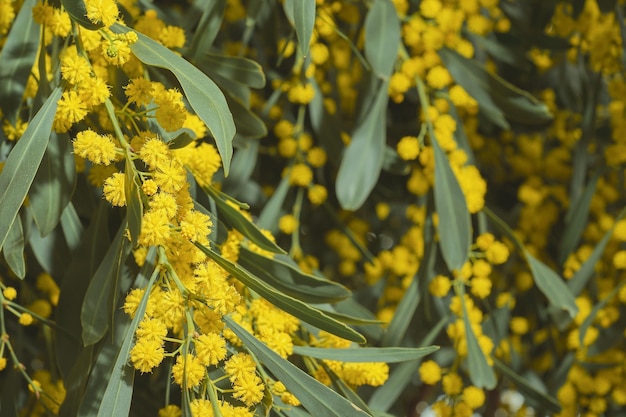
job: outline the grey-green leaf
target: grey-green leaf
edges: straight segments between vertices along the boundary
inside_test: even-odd
[[[9,267],[18,278],[24,279],[26,274],[26,270],[24,254],[24,237],[21,218],[17,216],[11,227],[3,248],[3,255]]]
[[[233,332],[242,340],[244,344],[270,372],[288,387],[289,391],[295,395],[307,410],[317,417],[365,417],[370,416],[352,403],[329,388],[322,384],[300,369],[274,352],[235,322],[229,316],[224,319]]]
[[[284,0],[284,9],[287,16],[294,26],[298,40],[298,44],[303,56],[308,54],[310,42],[315,21],[316,5],[316,0]]]
[[[497,380],[493,370],[489,365],[483,351],[480,346],[469,321],[467,309],[464,300],[462,303],[463,316],[468,354],[467,360],[470,379],[475,386],[488,389],[492,389],[496,386]],[[456,286],[461,289],[460,295],[463,300],[463,284]]]
[[[0,108],[4,116],[10,123],[15,124],[20,110],[25,88],[38,52],[40,30],[40,26],[33,21],[32,14],[32,8],[37,2],[33,0],[25,0],[6,38],[0,53],[0,98]]]
[[[50,95],[45,103],[29,124],[23,136],[14,147],[6,160],[4,168],[0,174],[0,249],[4,244],[10,229],[34,179],[44,154],[52,127],[58,101],[62,93],[62,89],[58,86]]]
[[[191,61],[194,62],[203,54],[208,52],[219,32],[223,18],[226,4],[226,0],[207,0],[206,4],[202,4],[204,10],[197,27],[195,29],[188,55]]]
[[[438,143],[434,138],[432,145],[434,150],[435,168],[435,180],[434,195],[435,207],[439,217],[438,230],[443,257],[450,271],[460,270],[466,261],[468,256],[471,243],[471,219],[462,190],[450,166],[450,162]]]
[[[219,212],[220,219],[243,234],[243,235],[261,248],[276,253],[285,253],[282,249],[264,235],[258,227],[249,220],[236,208],[227,203],[228,197],[224,194],[210,187],[205,187],[204,190],[215,202]]]
[[[562,238],[560,239],[559,252],[559,263],[563,264],[569,254],[573,252],[578,245],[584,229],[586,227],[592,198],[595,193],[596,187],[599,178],[599,174],[592,177],[582,193],[571,206],[565,218],[566,228]]]
[[[130,235],[133,245],[136,245],[141,229],[143,206],[141,195],[141,190],[138,184],[139,181],[134,169],[133,163],[128,157],[126,160],[125,185],[125,190],[127,209],[127,222]]]
[[[391,76],[398,53],[398,48],[400,41],[400,23],[395,6],[390,0],[375,0],[367,14],[364,25],[365,33],[365,55],[375,74],[382,79],[387,80]]]
[[[267,202],[264,206],[258,218],[258,226],[273,231],[277,226],[283,204],[290,188],[289,180],[287,176],[284,176],[278,186]]]
[[[345,150],[339,169],[336,182],[336,190],[337,198],[342,208],[348,210],[355,210],[362,206],[376,184],[384,161],[386,138],[386,116],[388,97],[387,82],[381,82],[374,96],[369,109],[361,119],[353,133],[351,142]]]
[[[317,304],[337,302],[350,296],[350,291],[342,285],[304,273],[297,266],[287,262],[291,259],[286,255],[276,255],[271,259],[241,247],[238,263],[273,287],[286,294],[305,302]]]
[[[509,129],[509,124],[507,119],[524,125],[544,125],[550,122],[553,117],[546,105],[536,99],[527,92],[519,89],[495,74],[488,72],[483,65],[474,60],[465,58],[455,51],[445,48],[438,51],[442,60],[456,82],[462,86],[479,104],[479,111],[495,124],[504,129]]]
[[[29,193],[29,200],[34,220],[42,236],[49,234],[58,224],[63,212],[70,200],[74,189],[76,177],[74,158],[72,154],[72,148],[68,135],[51,132],[47,147]]]
[[[213,81],[193,65],[184,59],[157,42],[142,34],[137,32],[138,40],[135,44],[131,45],[132,52],[136,55],[139,60],[148,65],[164,68],[172,72],[179,81],[189,103],[198,116],[204,121],[214,138],[223,163],[225,175],[228,175],[232,153],[232,140],[235,134],[235,125],[224,95]],[[110,29],[117,33],[125,33],[132,30],[116,22]]]
[[[556,399],[544,392],[538,391],[536,387],[527,380],[510,368],[505,363],[494,357],[494,367],[503,375],[511,381],[520,392],[526,397],[535,401],[547,411],[554,413],[560,412],[561,408],[560,404]]]
[[[200,58],[199,63],[208,73],[208,75],[217,74],[231,80],[245,85],[252,88],[259,89],[264,87],[266,82],[265,75],[261,66],[255,61],[242,57],[236,57],[210,53],[206,53]]]
[[[141,301],[138,306],[133,319],[125,334],[124,339],[117,356],[97,414],[99,416],[127,416],[129,412],[132,398],[135,369],[128,362],[130,351],[132,347],[135,332],[139,323],[143,318],[146,307],[152,286],[159,274],[156,271],[151,277]]]
[[[112,291],[117,291],[117,288],[111,288],[116,276],[120,274],[126,258],[130,252],[130,246],[128,241],[124,235],[124,227],[120,227],[112,243],[90,282],[82,304],[81,315],[82,335],[83,345],[88,346],[94,344],[100,340],[105,334],[109,327],[109,311],[111,307],[111,299]]]
[[[227,260],[211,249],[197,243],[196,246],[200,249],[211,259],[230,274],[271,303],[298,318],[320,329],[325,330],[333,334],[358,343],[365,343],[364,337],[354,330],[346,325],[332,318],[323,312],[299,300],[289,296],[275,289],[247,271],[238,265]]]
[[[536,258],[525,249],[524,253],[528,262],[532,276],[537,287],[547,298],[551,305],[563,310],[566,310],[571,317],[574,317],[578,309],[577,308],[573,294],[560,276],[547,266]]]
[[[377,348],[351,348],[347,349],[329,348],[319,348],[303,346],[294,346],[294,353],[319,359],[325,359],[346,362],[383,362],[390,363],[403,362],[418,359],[430,354],[438,350],[439,346],[431,346],[419,348],[403,348],[399,347]]]

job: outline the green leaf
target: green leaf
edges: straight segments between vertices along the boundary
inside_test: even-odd
[[[583,341],[586,333],[588,329],[591,325],[596,317],[599,311],[605,307],[620,291],[626,284],[626,281],[623,281],[615,287],[609,294],[597,303],[596,303],[591,311],[579,328],[579,342],[581,346],[584,346]]]
[[[68,136],[52,132],[38,171],[35,177],[29,193],[29,200],[34,220],[42,236],[49,234],[58,224],[63,212],[70,200],[74,190],[76,178],[75,163],[72,153],[72,147]]]
[[[21,106],[26,84],[37,56],[39,47],[40,27],[32,18],[32,8],[38,2],[35,0],[26,0],[22,5],[20,11],[15,19],[0,52],[0,105],[3,115],[12,125],[16,123]]]
[[[285,253],[282,249],[264,235],[258,227],[250,221],[236,208],[227,203],[230,199],[224,194],[210,187],[203,187],[203,189],[215,202],[219,212],[220,219],[243,234],[243,235],[261,248],[276,253]]]
[[[136,245],[141,229],[143,211],[142,192],[139,184],[139,180],[134,168],[133,162],[128,158],[126,158],[125,179],[125,190],[127,210],[127,222],[130,235],[133,245]]]
[[[475,60],[465,58],[455,51],[445,48],[438,51],[442,60],[456,82],[462,86],[479,103],[479,111],[495,124],[503,129],[510,129],[507,119],[524,125],[544,125],[551,121],[553,117],[546,105],[537,100],[529,93],[514,86],[495,74],[488,72],[484,65],[479,63]]]
[[[466,336],[468,355],[467,360],[470,379],[475,386],[488,389],[494,389],[497,383],[497,380],[493,370],[489,365],[483,351],[480,346],[469,321],[467,309],[464,298],[464,284],[460,281],[456,287],[462,302],[463,318]]]
[[[243,137],[256,139],[264,137],[267,135],[267,128],[264,122],[250,109],[237,98],[226,92],[225,97],[229,107],[231,109],[237,129],[237,134]]]
[[[398,53],[398,47],[400,43],[400,23],[395,6],[390,0],[374,0],[373,4],[369,10],[365,19],[364,27],[365,31],[365,44],[364,49],[365,55],[372,68],[373,72],[380,78],[386,80],[390,77],[393,70]]]
[[[259,141],[254,139],[243,139],[241,145],[237,149],[234,155],[231,165],[231,171],[229,176],[224,180],[223,189],[226,193],[235,192],[242,189],[245,185],[250,183],[249,179],[253,172],[257,162],[259,146]],[[261,228],[268,228],[260,224],[260,220],[258,223]]]
[[[244,344],[271,373],[287,387],[291,393],[295,395],[305,408],[317,417],[367,417],[366,413],[344,398],[274,352],[235,322],[227,315],[224,320],[234,333],[241,339]]]
[[[130,245],[124,234],[125,227],[123,225],[119,230],[100,265],[91,279],[86,293],[82,303],[81,315],[82,333],[82,340],[85,347],[97,343],[105,334],[109,327],[109,312],[111,308],[111,299],[112,291],[118,291],[118,288],[112,288],[112,283],[115,282],[115,277],[120,275],[125,261],[130,252]]]
[[[238,263],[254,275],[260,278],[269,285],[286,294],[305,302],[317,304],[337,302],[350,296],[350,291],[342,285],[304,273],[297,266],[290,263],[290,258],[286,255],[276,255],[271,259],[241,247]]]
[[[24,279],[26,274],[26,268],[24,254],[24,237],[21,218],[17,216],[10,228],[3,250],[4,257],[8,265],[16,276],[21,279]]]
[[[594,274],[596,265],[599,261],[613,233],[613,227],[607,231],[599,243],[597,244],[589,257],[574,274],[570,280],[568,280],[567,285],[573,296],[577,296],[587,284],[589,280]],[[615,222],[616,223],[623,218],[626,213],[626,210],[620,213]]]
[[[368,404],[372,409],[385,411],[389,409],[402,394],[417,371],[422,359],[417,359],[412,361],[401,363],[398,367],[394,368],[385,384],[377,388],[369,399]],[[420,345],[429,345],[434,342],[439,334],[449,322],[449,317],[446,316],[441,318],[429,331],[427,335],[422,339]]]
[[[267,202],[264,206],[259,216],[258,221],[259,227],[270,230],[275,230],[277,226],[283,204],[290,188],[289,180],[288,176],[284,176],[278,186]]]
[[[450,166],[450,162],[435,138],[431,142],[433,147],[435,163],[435,179],[434,196],[435,208],[439,217],[438,230],[442,255],[450,271],[460,271],[467,259],[471,243],[472,228],[470,214],[467,208],[465,197],[453,171]]]
[[[135,313],[134,317],[127,330],[117,356],[97,414],[99,416],[128,416],[132,398],[135,369],[128,363],[130,351],[132,347],[135,332],[139,323],[143,318],[151,289],[157,277],[160,275],[157,268],[153,273]]]
[[[420,302],[421,296],[419,289],[419,282],[417,276],[414,276],[409,286],[406,290],[397,308],[381,342],[382,346],[396,346],[400,344]]]
[[[363,344],[366,340],[357,332],[346,325],[332,318],[323,312],[301,301],[276,290],[240,266],[225,259],[211,249],[197,243],[196,246],[202,250],[208,257],[214,261],[231,275],[255,292],[277,307],[310,324],[318,328],[348,340]]]
[[[189,129],[183,127],[176,136],[167,142],[168,147],[171,149],[180,149],[185,147],[189,144],[195,140],[195,134]]]
[[[589,182],[582,193],[571,206],[565,218],[566,226],[563,236],[560,240],[559,251],[559,263],[563,264],[569,254],[573,252],[578,245],[584,229],[587,225],[587,223],[591,201],[595,192],[596,186],[600,175],[595,175]]]
[[[105,26],[101,23],[96,24],[87,18],[87,13],[85,4],[83,0],[60,0],[63,6],[73,20],[85,28],[91,30],[96,30],[103,27]]]
[[[189,50],[187,54],[191,61],[195,61],[203,54],[208,52],[219,32],[223,18],[226,4],[226,0],[208,0],[204,5],[204,10],[199,22],[193,33],[194,33]]]
[[[510,368],[505,363],[494,357],[494,367],[503,375],[512,382],[517,390],[526,397],[535,401],[540,406],[551,413],[556,413],[560,412],[561,408],[560,404],[556,399],[544,392],[539,391],[534,385]]]
[[[260,89],[265,86],[266,80],[262,67],[256,61],[242,57],[236,57],[219,54],[210,53],[206,53],[200,58],[199,63],[207,72],[209,76],[216,74],[226,78],[256,89]]]
[[[350,348],[346,349],[330,348],[319,348],[303,346],[294,346],[294,353],[305,356],[321,359],[325,359],[346,362],[381,362],[392,363],[409,361],[421,358],[438,350],[440,346],[433,346],[418,348],[405,348],[399,347],[377,348]]]
[[[157,42],[142,34],[137,31],[138,41],[131,46],[131,50],[140,61],[147,65],[159,67],[167,69],[173,73],[179,81],[189,103],[198,116],[204,121],[214,138],[223,163],[225,175],[228,175],[232,153],[232,140],[235,134],[235,127],[233,119],[223,94],[213,81],[192,64]],[[116,33],[126,33],[132,30],[116,22],[110,29]]]
[[[287,16],[295,29],[300,50],[303,56],[307,55],[309,51],[309,46],[315,21],[316,5],[316,0],[284,0],[284,9]]]
[[[528,262],[534,281],[539,290],[547,297],[550,304],[559,309],[566,310],[571,317],[574,317],[578,309],[575,303],[575,299],[572,293],[561,277],[546,265],[535,258],[527,250],[523,250]]]
[[[73,252],[78,249],[84,232],[84,229],[72,202],[70,202],[65,208],[61,216],[60,222],[64,237],[70,252]]]
[[[82,329],[80,320],[82,303],[90,281],[84,277],[92,277],[110,245],[108,218],[109,203],[102,200],[96,210],[76,252],[72,254],[70,264],[60,284],[60,293],[58,305],[55,312],[56,321],[59,326],[67,330],[72,336],[67,335],[63,332],[57,332],[55,340],[55,347],[57,354],[57,365],[65,381],[72,369],[83,348],[81,338]]]
[[[348,210],[356,210],[363,204],[377,183],[384,160],[386,139],[386,116],[388,97],[387,82],[382,82],[372,100],[371,106],[360,119],[352,135],[352,139],[345,151],[337,174],[336,187],[337,198],[342,208]]]
[[[56,110],[58,101],[62,93],[62,89],[58,86],[48,98],[44,105],[29,124],[24,134],[14,147],[5,162],[4,168],[0,174],[0,248],[2,248],[12,225],[33,181],[45,152]]]

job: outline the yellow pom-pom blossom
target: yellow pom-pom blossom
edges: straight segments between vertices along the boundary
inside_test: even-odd
[[[108,27],[114,24],[118,18],[119,12],[116,2],[113,0],[85,0],[85,5],[87,13],[87,18],[96,24],[100,23],[107,27]]]
[[[8,287],[4,289],[2,293],[4,298],[10,301],[15,299],[17,296],[17,292],[15,288],[11,287]]]
[[[399,156],[404,160],[414,160],[419,156],[420,146],[418,138],[413,136],[406,136],[401,138],[397,145],[397,151]]]
[[[176,362],[172,368],[172,374],[175,383],[182,387],[183,385],[183,378],[185,378],[185,384],[187,389],[191,389],[199,385],[206,375],[206,368],[198,358],[191,354],[184,355],[180,354],[177,358]]]
[[[438,297],[445,297],[449,292],[452,286],[451,282],[449,278],[443,275],[436,275],[431,281],[429,285],[429,291],[433,296]]]
[[[312,186],[308,189],[307,196],[309,200],[312,204],[317,206],[322,204],[326,201],[328,193],[326,188],[321,185],[317,184]]]
[[[227,353],[226,348],[226,343],[223,337],[216,333],[207,333],[199,336],[194,342],[196,355],[200,362],[205,366],[212,365],[216,365],[225,358]]]
[[[298,221],[294,215],[290,214],[282,216],[279,220],[279,224],[278,224],[280,231],[286,234],[291,234],[297,229],[298,225]]]
[[[313,173],[309,166],[302,163],[298,163],[293,166],[289,172],[289,184],[304,187],[308,186],[311,182],[313,178]]]
[[[99,164],[108,165],[116,159],[117,153],[116,147],[112,137],[109,135],[100,135],[91,130],[86,130],[78,133],[73,143],[74,153],[79,156],[88,160],[95,164]]]
[[[32,324],[33,322],[33,318],[31,314],[27,313],[23,313],[21,314],[20,315],[18,321],[21,325],[26,326],[28,326]]]
[[[451,396],[460,394],[463,388],[463,382],[460,376],[456,373],[450,373],[442,377],[442,386],[443,390],[447,395]]]
[[[480,407],[484,404],[485,400],[485,395],[484,391],[480,388],[473,386],[469,386],[464,388],[462,394],[463,401],[472,409],[476,409]]]
[[[434,360],[429,360],[422,363],[419,368],[419,374],[421,379],[424,383],[429,385],[433,385],[437,383],[442,379],[441,370],[440,366]]]
[[[260,378],[255,373],[246,373],[233,380],[231,379],[234,391],[233,396],[243,402],[250,407],[255,405],[261,401],[263,397],[265,386]]]
[[[144,338],[138,338],[130,353],[130,360],[134,367],[142,373],[150,372],[164,360],[165,352],[161,340],[154,338],[146,337]]]
[[[103,189],[103,193],[106,200],[112,204],[113,206],[122,207],[126,205],[125,182],[125,175],[122,173],[115,173],[104,181]]]

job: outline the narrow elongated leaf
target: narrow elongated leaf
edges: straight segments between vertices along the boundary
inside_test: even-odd
[[[277,226],[278,220],[280,216],[282,207],[290,187],[289,178],[286,176],[281,179],[281,181],[270,198],[264,206],[259,216],[258,223],[259,227],[271,230],[274,230]]]
[[[398,48],[400,41],[400,23],[395,6],[390,0],[375,0],[367,14],[364,25],[365,33],[365,55],[375,74],[382,79],[388,79],[392,73],[398,52]]]
[[[336,190],[337,198],[342,208],[348,210],[356,210],[363,204],[377,183],[384,160],[386,137],[386,114],[388,98],[387,82],[382,82],[373,98],[370,108],[361,119],[353,133],[351,142],[345,150],[339,169],[336,182]]]
[[[324,330],[341,337],[359,343],[365,343],[364,337],[357,332],[346,325],[332,318],[321,311],[303,302],[276,290],[238,265],[231,262],[225,259],[211,249],[197,243],[196,246],[202,250],[208,257],[214,261],[231,275],[237,279],[271,303],[298,318],[320,329]]]
[[[468,316],[467,308],[463,297],[464,293],[464,284],[460,283],[456,285],[458,293],[462,300],[463,319],[464,323],[468,353],[467,359],[470,379],[475,386],[488,389],[492,389],[496,386],[497,380],[494,371],[488,363],[484,353],[481,348],[471,326]]]
[[[418,359],[439,350],[439,346],[432,346],[420,348],[399,348],[394,347],[384,348],[356,348],[342,349],[320,348],[301,346],[294,346],[294,353],[319,359],[325,359],[346,362],[383,362],[390,363],[403,362]]]
[[[233,115],[238,135],[248,138],[253,138],[257,139],[267,135],[267,128],[264,123],[249,107],[245,105],[237,98],[226,92],[225,97]]]
[[[288,387],[289,391],[297,397],[306,409],[317,417],[365,417],[369,415],[359,408],[297,367],[274,352],[235,322],[229,316],[224,319],[233,332],[242,340],[244,344],[271,373]]]
[[[197,27],[195,29],[188,55],[191,61],[195,61],[203,54],[208,52],[219,32],[225,11],[226,0],[207,0],[206,4],[202,4],[204,10]]]
[[[285,253],[282,249],[264,235],[259,228],[244,216],[241,211],[226,202],[230,200],[224,194],[210,187],[205,187],[204,190],[215,202],[220,215],[220,220],[242,233],[243,235],[261,248],[276,253]]]
[[[153,272],[144,294],[138,306],[133,319],[127,330],[117,356],[97,414],[99,416],[127,416],[129,412],[132,398],[135,369],[128,362],[130,351],[132,347],[135,332],[139,323],[143,318],[151,289],[158,275],[158,271]]]
[[[232,156],[232,140],[235,134],[235,127],[233,119],[223,94],[211,79],[194,66],[184,59],[157,42],[142,34],[137,32],[138,40],[135,44],[131,45],[131,50],[139,60],[148,65],[164,68],[172,72],[179,81],[189,103],[199,117],[204,121],[214,138],[223,163],[225,175],[228,175],[230,163]],[[116,23],[110,29],[116,33],[125,33],[130,31],[131,29]]]
[[[421,358],[415,360],[399,364],[391,373],[386,383],[382,386],[376,389],[367,404],[374,410],[380,410],[385,411],[389,409],[402,394],[417,371],[421,362]],[[442,317],[430,330],[426,336],[421,341],[420,345],[428,345],[434,342],[438,335],[442,331],[449,321],[449,317]]]
[[[580,241],[583,231],[587,224],[591,200],[596,191],[596,186],[600,175],[595,175],[589,182],[582,193],[570,208],[565,219],[566,223],[566,228],[562,238],[560,239],[559,252],[559,263],[563,265],[568,255],[574,251]]]
[[[539,290],[547,297],[550,304],[562,310],[566,310],[571,317],[574,317],[578,309],[575,303],[575,299],[572,293],[561,277],[543,263],[535,258],[526,249],[524,252],[536,285]]]
[[[62,230],[69,250],[73,252],[77,250],[83,235],[84,229],[79,217],[73,204],[70,202],[63,211],[60,221]]]
[[[110,299],[112,295],[111,292],[119,290],[116,288],[111,288],[116,276],[120,274],[125,260],[130,252],[130,247],[128,241],[124,235],[124,227],[120,227],[112,243],[90,282],[82,304],[81,314],[82,334],[82,339],[85,346],[91,345],[99,341],[105,334],[109,327],[109,311],[111,307]]]
[[[21,218],[17,216],[11,227],[3,248],[3,255],[8,265],[16,276],[21,279],[25,278],[26,270],[24,255],[24,237]]]
[[[259,89],[264,87],[266,82],[265,75],[261,66],[253,60],[242,57],[236,57],[210,53],[205,53],[200,59],[199,64],[207,71],[209,76],[216,74],[245,85],[252,88]]]
[[[573,296],[577,296],[587,284],[589,280],[594,274],[596,265],[600,259],[613,233],[613,229],[609,229],[605,234],[599,243],[597,244],[589,257],[574,274],[571,279],[566,283]],[[626,213],[626,209],[616,218],[616,222],[623,218]]]
[[[63,6],[73,20],[85,28],[91,30],[96,30],[105,26],[101,23],[96,24],[87,18],[87,13],[85,4],[83,0],[60,0]]]
[[[442,255],[450,271],[460,270],[466,261],[468,256],[471,243],[471,219],[462,190],[450,166],[450,162],[438,143],[436,139],[431,141],[433,146],[435,163],[435,179],[434,196],[435,208],[439,217],[438,230]]]
[[[58,223],[64,210],[71,198],[75,185],[76,176],[74,158],[72,154],[72,147],[68,136],[51,132],[48,144],[38,171],[34,179],[29,195],[30,205],[35,222],[42,236],[49,234]]]
[[[601,300],[595,304],[593,308],[582,324],[579,329],[579,342],[581,346],[584,346],[583,343],[584,338],[587,331],[595,319],[599,311],[605,307],[619,292],[626,283],[626,281],[623,281],[615,287],[608,295]]]
[[[141,195],[141,190],[139,184],[139,180],[134,170],[133,162],[128,158],[126,159],[125,178],[125,190],[127,209],[127,223],[132,243],[136,246],[141,229],[143,210],[143,205]]]
[[[195,134],[189,129],[183,127],[176,136],[167,142],[168,147],[171,149],[180,149],[185,147],[189,144],[195,140]]]
[[[398,346],[400,343],[411,321],[420,302],[421,296],[419,289],[419,283],[416,275],[414,276],[409,286],[406,290],[387,329],[382,341],[382,346]]]
[[[2,248],[12,225],[34,179],[44,154],[53,123],[58,101],[62,93],[62,89],[58,86],[48,98],[44,105],[29,124],[24,134],[11,151],[0,174],[0,248]]]
[[[527,380],[510,368],[505,363],[494,357],[494,367],[503,375],[512,382],[522,395],[534,401],[546,410],[552,413],[558,413],[561,409],[559,402],[554,398],[548,394],[537,390],[536,386],[532,384]]]
[[[485,66],[471,59],[467,59],[456,52],[447,48],[443,48],[437,52],[456,82],[462,86],[479,104],[479,111],[495,124],[504,129],[510,129],[507,119],[521,124],[532,125],[544,125],[552,120],[552,115],[546,105],[540,102],[527,92],[519,89],[496,75],[487,71]]]
[[[350,296],[350,291],[342,285],[304,273],[295,265],[289,264],[287,255],[276,255],[271,259],[242,247],[238,261],[241,265],[253,274],[280,291],[304,302],[319,304],[339,301]]]
[[[316,5],[316,0],[284,0],[284,6],[285,12],[288,18],[294,26],[298,40],[298,44],[303,56],[307,55],[315,21]]]
[[[0,108],[4,116],[10,123],[16,124],[28,78],[37,56],[40,33],[40,26],[33,21],[32,14],[32,8],[36,4],[36,0],[25,0],[6,38],[0,53],[0,98]]]

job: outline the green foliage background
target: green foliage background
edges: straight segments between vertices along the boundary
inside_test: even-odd
[[[0,228],[2,308],[0,312],[0,416],[25,415],[103,416],[146,415],[414,416],[426,408],[445,416],[493,415],[498,408],[510,415],[605,416],[626,416],[625,306],[626,300],[625,142],[624,9],[623,1],[526,1],[380,0],[362,1],[268,0],[120,1],[118,20],[109,25],[88,16],[90,1],[45,2],[58,13],[41,25],[33,10],[44,2],[0,0],[0,167]],[[228,355],[249,352],[264,383],[262,400],[247,405],[222,383],[228,375],[223,363],[206,369],[200,385],[175,384],[171,372],[176,359],[194,351],[200,327],[193,316],[194,292],[186,289],[168,243],[144,245],[152,196],[144,185],[151,176],[131,137],[139,131],[156,135],[172,152],[214,144],[222,166],[208,181],[190,162],[184,170],[192,208],[213,224],[204,236],[189,239],[185,250],[222,269],[242,297],[242,309],[223,314]],[[113,38],[125,45],[101,49],[112,61],[128,47],[127,62],[118,66],[90,51],[83,56],[106,73],[109,95],[64,129],[58,127],[63,99],[77,88],[62,71],[64,52],[75,44],[80,55],[85,31],[100,31],[102,45]],[[181,290],[186,320],[179,328],[168,326],[170,357],[149,373],[136,372],[130,359],[153,291],[166,285]],[[77,157],[77,134],[89,128],[110,136],[116,147],[115,170],[123,175],[124,207],[113,207],[106,190],[92,178],[97,161]],[[141,77],[181,92],[184,109],[199,125],[167,130],[152,101],[129,116],[128,81]],[[290,336],[288,356],[273,350],[243,311],[260,298],[298,319],[299,327]],[[389,363],[385,384],[355,383],[332,367],[340,363]],[[150,13],[168,29],[179,28],[185,39],[181,45],[169,44],[166,35],[152,36],[134,28]],[[131,317],[124,312],[131,288],[145,289]],[[289,406],[274,387],[279,380],[302,404]],[[230,236],[238,236],[236,259],[225,255]],[[346,345],[322,345],[324,333],[344,339]],[[211,404],[210,410],[194,408],[200,398]],[[523,396],[522,406],[508,400],[512,394]],[[182,222],[166,226],[180,235]]]

